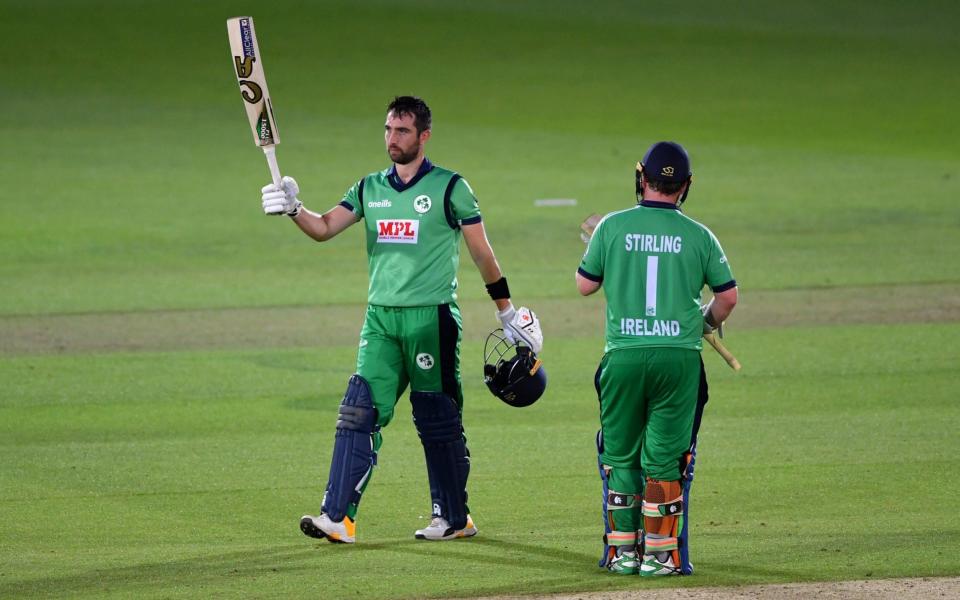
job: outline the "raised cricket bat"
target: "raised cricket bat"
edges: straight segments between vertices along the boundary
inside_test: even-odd
[[[703,337],[721,356],[734,371],[738,371],[742,368],[739,362],[719,340],[714,333],[703,334]]]
[[[591,237],[596,227],[602,219],[602,216],[594,213],[588,216],[581,225],[581,230],[580,234],[581,240],[585,243],[589,243]]]
[[[266,157],[274,185],[280,186],[281,177],[276,158],[276,146],[280,141],[266,80],[252,16],[234,17],[227,20],[228,35],[237,79],[256,145],[262,148]]]

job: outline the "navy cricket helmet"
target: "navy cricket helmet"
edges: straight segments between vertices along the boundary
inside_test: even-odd
[[[529,347],[511,343],[504,335],[502,329],[496,329],[488,335],[484,349],[484,380],[491,392],[505,403],[514,407],[523,407],[531,405],[539,399],[546,388],[547,376],[541,361]]]
[[[638,198],[642,198],[642,179],[664,182],[675,183],[691,182],[692,174],[689,157],[685,149],[679,144],[675,142],[662,141],[654,144],[648,149],[641,162],[637,163],[636,174],[636,191]],[[689,190],[689,184],[677,204],[683,204]]]

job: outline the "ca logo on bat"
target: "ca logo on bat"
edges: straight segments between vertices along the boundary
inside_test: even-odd
[[[237,74],[241,88],[241,94],[244,100],[249,103],[254,104],[260,101],[263,97],[262,88],[255,82],[243,79],[252,75],[255,58],[251,56],[243,57],[235,56],[235,65]],[[249,89],[243,89],[245,85]]]

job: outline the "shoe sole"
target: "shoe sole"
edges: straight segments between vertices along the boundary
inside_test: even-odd
[[[351,544],[355,542],[340,539],[337,534],[328,534],[316,526],[308,516],[301,519],[300,526],[302,532],[307,536],[318,539],[327,539],[327,541],[333,543]]]
[[[448,541],[456,539],[467,538],[475,536],[477,534],[477,530],[468,533],[466,532],[456,532],[439,537],[427,537],[425,534],[415,533],[415,538],[419,540],[436,541]]]
[[[305,517],[300,520],[300,529],[306,536],[318,539],[322,539],[327,537],[323,531],[314,525],[312,519]]]
[[[639,574],[642,577],[664,577],[679,576],[683,573],[678,569],[669,569],[664,567],[654,571],[640,569]]]

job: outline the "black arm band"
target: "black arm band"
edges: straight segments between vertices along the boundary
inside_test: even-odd
[[[510,293],[506,278],[502,277],[497,281],[486,285],[486,289],[488,293],[493,300],[506,299],[510,299]]]

